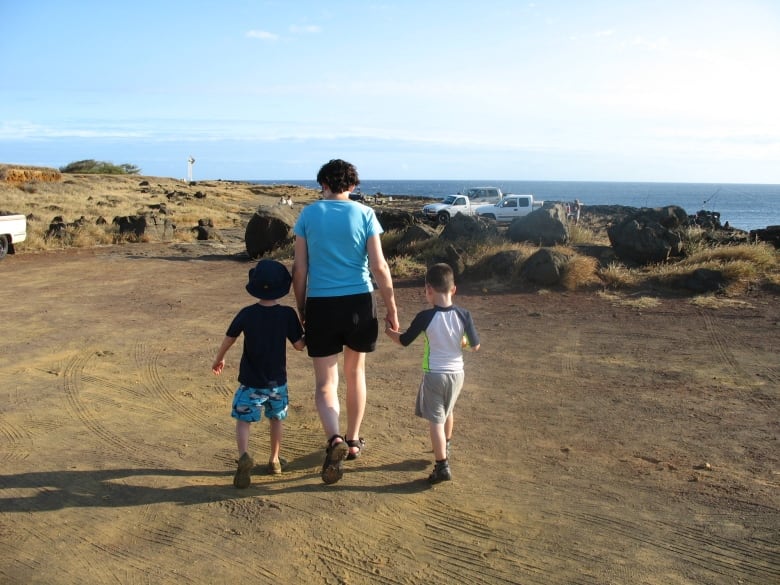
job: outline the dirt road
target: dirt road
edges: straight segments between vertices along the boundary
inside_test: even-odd
[[[260,465],[248,490],[232,488],[235,448],[229,409],[240,351],[232,349],[224,376],[214,378],[209,367],[229,320],[238,308],[253,301],[243,289],[250,266],[216,245],[142,245],[16,256],[0,262],[2,352],[0,356],[0,581],[4,583],[257,583],[410,584],[414,583],[623,584],[766,584],[780,582],[780,409],[780,304],[774,296],[751,296],[717,309],[701,309],[686,299],[662,299],[656,308],[638,308],[615,297],[581,293],[492,294],[462,286],[456,300],[473,311],[484,349],[466,356],[466,386],[458,404],[452,458],[453,481],[430,488],[425,481],[432,460],[425,422],[412,416],[422,350],[419,342],[403,350],[384,337],[368,362],[369,402],[363,430],[368,448],[335,486],[324,486],[319,477],[324,439],[313,405],[311,365],[305,353],[289,352],[291,411],[282,448],[291,465],[281,478],[262,475],[268,440],[265,422],[253,427],[252,452]],[[426,304],[419,283],[396,284],[403,324]]]

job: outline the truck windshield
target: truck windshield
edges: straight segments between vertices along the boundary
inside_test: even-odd
[[[452,195],[451,195],[444,198],[443,203],[449,205],[453,204],[455,202],[456,196]]]

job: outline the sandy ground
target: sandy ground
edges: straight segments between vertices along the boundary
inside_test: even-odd
[[[466,386],[458,405],[452,458],[453,481],[431,487],[424,481],[433,461],[425,422],[413,416],[422,342],[403,350],[384,337],[368,362],[369,401],[363,431],[368,443],[364,456],[350,464],[341,483],[325,487],[319,477],[324,439],[313,405],[311,365],[305,353],[289,352],[291,411],[282,450],[291,464],[281,478],[263,475],[269,439],[265,422],[253,427],[252,448],[258,466],[249,490],[232,488],[235,448],[230,406],[240,348],[231,350],[225,375],[215,378],[208,369],[231,316],[252,299],[243,291],[249,264],[217,244],[137,245],[89,250],[15,255],[0,262],[2,351],[0,358],[0,583],[335,583],[700,584],[767,584],[780,582],[780,478],[778,474],[780,309],[776,296],[746,296],[741,304],[714,309],[698,308],[687,299],[663,299],[656,308],[639,309],[593,293],[489,294],[463,286],[456,299],[474,313],[484,350],[467,356]],[[403,324],[426,303],[419,283],[396,283]]]

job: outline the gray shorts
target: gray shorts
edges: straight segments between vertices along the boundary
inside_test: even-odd
[[[464,382],[464,371],[454,373],[439,373],[425,372],[419,388],[415,410],[415,415],[437,424],[444,424],[447,418],[452,412]]]

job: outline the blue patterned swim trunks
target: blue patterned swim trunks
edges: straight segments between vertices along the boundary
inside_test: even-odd
[[[231,417],[247,422],[257,422],[261,420],[263,409],[266,419],[283,420],[287,418],[288,410],[288,393],[287,385],[270,388],[254,388],[241,385],[236,391],[233,399]]]

